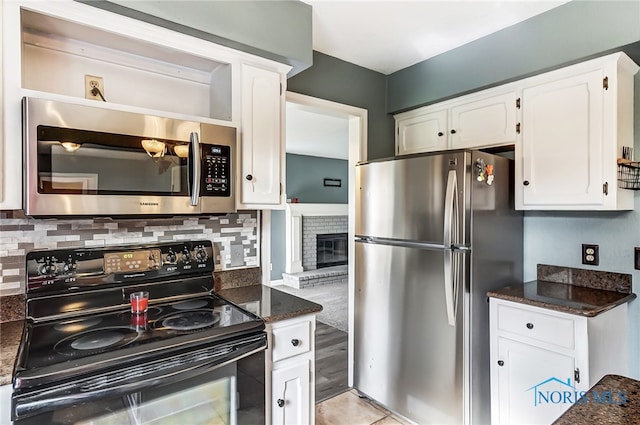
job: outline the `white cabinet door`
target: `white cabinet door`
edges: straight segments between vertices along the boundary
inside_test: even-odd
[[[272,372],[272,423],[275,425],[302,425],[310,423],[310,367],[308,358],[299,362],[293,363],[287,365]]]
[[[240,199],[242,204],[281,205],[281,194],[282,170],[284,166],[284,149],[281,130],[283,102],[281,92],[281,75],[277,72],[242,64],[242,112],[241,135],[241,156]]]
[[[559,210],[629,210],[634,208],[633,191],[618,188],[616,159],[621,156],[622,146],[633,146],[633,109],[634,76],[639,67],[623,53],[617,53],[522,80],[522,113],[521,142],[516,145],[516,189],[515,196],[517,209]]]
[[[6,424],[8,425],[13,423],[11,420],[11,405],[12,385],[4,385],[0,387],[0,424]]]
[[[604,94],[602,69],[529,87],[523,90],[522,99],[523,104],[522,179],[521,186],[523,207],[564,205],[585,206],[601,205],[604,201],[606,183],[603,174],[603,102]],[[615,182],[607,182],[611,186],[611,190],[615,190]],[[609,139],[606,143],[616,143]]]
[[[450,113],[449,149],[474,148],[516,143],[516,128],[517,124],[516,113],[516,91],[504,94],[487,97],[469,99],[465,98],[451,106]]]
[[[417,114],[413,113],[403,114],[396,116],[396,153],[400,155],[432,151],[443,150],[447,149],[447,118],[448,110],[445,108],[438,108],[434,109],[426,109]]]
[[[576,387],[574,380],[574,372],[576,368],[576,362],[575,357],[505,338],[498,338],[498,344],[499,416],[499,424],[550,424],[575,402],[576,394],[580,392],[582,386]]]

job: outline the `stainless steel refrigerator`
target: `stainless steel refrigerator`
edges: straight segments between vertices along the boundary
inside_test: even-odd
[[[489,314],[486,292],[522,280],[523,225],[521,213],[515,211],[513,199],[513,160],[477,151],[447,151],[357,164],[355,280],[354,386],[361,393],[418,424],[490,424],[489,351]]]

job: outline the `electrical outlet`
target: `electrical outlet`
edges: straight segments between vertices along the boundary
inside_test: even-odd
[[[640,270],[640,247],[635,247],[634,250],[634,267],[636,270]]]
[[[105,93],[104,89],[103,78],[98,76],[85,75],[85,99],[91,99],[100,101],[104,101],[104,97]],[[94,88],[98,89],[102,96],[102,98],[97,91],[94,95],[93,90]]]
[[[599,246],[592,244],[582,244],[582,264],[591,265],[599,265]]]

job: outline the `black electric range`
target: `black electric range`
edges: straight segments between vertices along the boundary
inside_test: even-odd
[[[137,246],[125,246],[112,248],[34,251],[27,255],[27,319],[14,371],[12,416],[15,420],[53,410],[141,391],[172,379],[179,381],[266,349],[266,335],[262,319],[219,297],[213,292],[214,250],[210,240]],[[141,291],[148,292],[148,309],[134,313],[128,295]]]

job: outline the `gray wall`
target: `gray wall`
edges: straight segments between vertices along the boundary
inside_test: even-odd
[[[313,66],[288,80],[288,90],[294,92],[353,106],[368,109],[368,159],[374,159],[393,156],[394,152],[394,124],[392,116],[386,114],[386,76],[380,73],[366,69],[330,56],[314,51],[313,58]]]
[[[292,154],[286,154],[286,190],[288,200],[297,197],[300,203],[348,203],[348,161],[344,160]],[[341,187],[324,187],[323,178],[336,178],[342,180]]]
[[[298,0],[244,0],[240,1],[218,0],[213,1],[191,0],[110,0],[76,0],[107,10],[211,41],[229,47],[292,65],[291,76],[309,67],[312,63],[312,23],[311,6]]]
[[[517,79],[584,59],[640,40],[640,1],[581,1],[575,0],[518,24],[392,74],[388,78],[388,112],[395,113],[482,88]],[[624,49],[637,54],[637,46],[629,46]]]
[[[348,203],[348,161],[344,160],[317,157],[293,154],[286,154],[286,182],[287,198],[299,197],[299,203]],[[272,265],[271,280],[281,280],[285,267],[285,211],[272,211],[271,218],[271,261]],[[343,179],[341,188],[323,186],[324,177]]]
[[[285,212],[281,210],[274,210],[271,214],[271,269],[270,280],[275,281],[282,280],[282,274],[285,270]]]
[[[446,98],[536,73],[614,50],[622,46],[639,64],[640,16],[640,2],[592,1],[573,1],[567,4],[507,29],[390,75],[388,81],[388,111],[399,111],[430,103]],[[640,272],[633,269],[633,249],[640,244],[640,194],[635,195],[636,212],[525,212],[524,235],[524,281],[536,279],[536,265],[540,263],[633,274],[634,292],[640,292]],[[630,376],[640,379],[640,360],[637,354],[640,350],[640,300],[629,304]],[[592,243],[600,245],[600,266],[581,265],[581,243]],[[640,150],[640,75],[635,76],[635,148]]]

